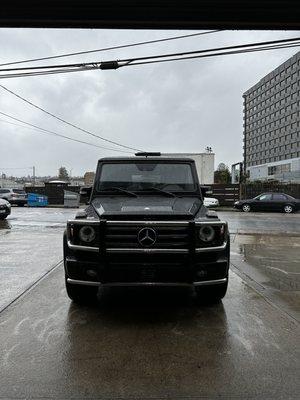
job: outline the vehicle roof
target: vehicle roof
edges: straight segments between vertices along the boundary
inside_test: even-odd
[[[168,161],[170,162],[175,161],[186,162],[190,162],[194,163],[194,160],[190,158],[184,157],[164,157],[158,156],[153,157],[149,156],[148,157],[142,156],[133,156],[131,157],[107,157],[99,159],[98,162],[109,161],[160,161]]]
[[[289,195],[283,192],[275,192],[269,191],[267,192],[263,192],[259,195],[268,194],[284,194],[282,195],[292,196],[290,195]]]

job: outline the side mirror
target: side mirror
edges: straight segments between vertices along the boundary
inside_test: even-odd
[[[80,195],[84,200],[86,204],[88,204],[90,196],[91,196],[92,188],[93,187],[82,187],[80,190]]]
[[[199,187],[202,197],[204,198],[207,193],[208,192],[209,192],[211,188],[207,186],[203,186],[199,185]]]

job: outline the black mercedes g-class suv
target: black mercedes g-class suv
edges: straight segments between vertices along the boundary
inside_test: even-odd
[[[89,192],[85,187],[85,194],[90,196],[89,206],[83,211],[79,211],[74,219],[67,222],[67,227],[64,237],[64,256],[65,278],[67,293],[73,301],[80,303],[96,299],[98,288],[104,286],[187,286],[194,287],[198,296],[206,296],[213,300],[218,300],[224,297],[228,283],[229,251],[230,244],[227,223],[218,219],[216,213],[207,210],[203,204],[203,191],[199,184],[194,160],[186,158],[167,158],[151,153],[143,153],[131,158],[104,158],[99,160],[93,187]]]

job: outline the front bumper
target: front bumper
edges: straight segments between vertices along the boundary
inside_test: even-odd
[[[190,283],[174,282],[175,283],[169,282],[115,282],[103,283],[95,281],[82,281],[74,279],[67,278],[67,282],[71,284],[80,285],[90,286],[105,287],[191,287],[208,286],[212,285],[225,284],[229,278],[226,277],[221,279],[204,281],[198,281]]]
[[[182,248],[172,247],[173,243],[169,243],[170,248],[131,248],[113,247],[108,245],[99,247],[90,247],[73,244],[70,239],[70,230],[65,237],[65,251],[64,262],[67,281],[72,284],[100,286],[195,286],[225,283],[228,275],[229,257],[229,236],[227,231],[224,241],[213,247],[196,247],[195,236],[195,224],[184,224],[189,230],[188,247]],[[80,226],[85,221],[76,221]],[[162,223],[157,222],[157,226],[162,226]],[[103,236],[101,243],[106,243]],[[217,225],[217,221],[210,223]],[[155,224],[152,220],[151,225]]]
[[[219,207],[219,202],[217,203],[211,203],[205,204],[205,207],[208,208]]]
[[[9,202],[11,205],[25,205],[27,204],[27,200],[25,199],[19,199],[13,198],[15,199],[10,199]]]
[[[11,209],[8,207],[4,207],[6,208],[0,208],[0,217],[5,218],[9,215],[11,214]]]
[[[234,204],[233,207],[237,209],[241,209],[242,208],[242,204]]]
[[[98,253],[85,253],[78,251],[74,251],[65,256],[65,260],[64,264],[68,282],[74,284],[100,286],[195,286],[217,284],[226,282],[228,274],[229,260],[229,242],[224,249],[207,252],[170,253],[108,253],[104,254]]]

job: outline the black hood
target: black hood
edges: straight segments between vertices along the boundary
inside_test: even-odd
[[[91,203],[100,218],[111,219],[139,219],[137,218],[154,219],[157,217],[160,219],[193,219],[201,207],[202,203],[199,198],[193,197],[175,197],[169,198],[161,196],[147,196],[145,195],[134,198],[123,196],[116,196],[110,197],[106,196],[94,198]]]

